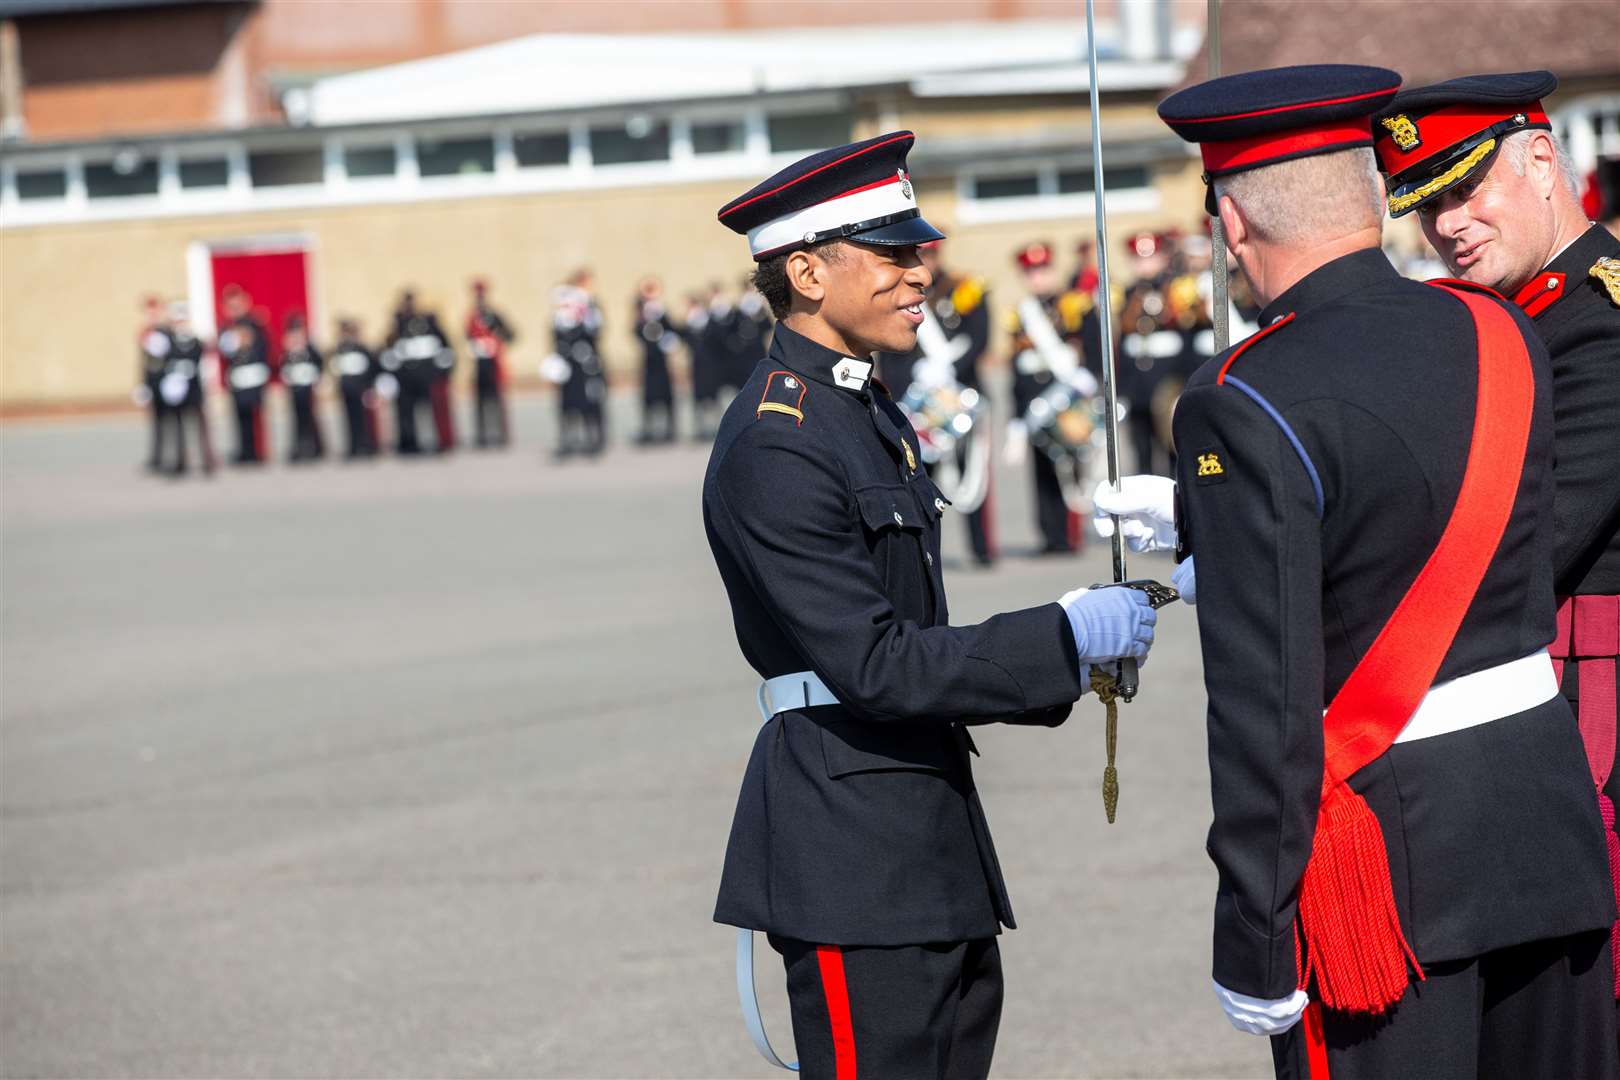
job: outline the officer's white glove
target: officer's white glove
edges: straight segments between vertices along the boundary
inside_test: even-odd
[[[1172,572],[1171,582],[1178,592],[1181,600],[1189,606],[1194,606],[1196,602],[1196,581],[1194,563],[1194,556],[1188,556],[1185,560],[1176,566]]]
[[[1174,517],[1175,482],[1171,478],[1154,475],[1134,475],[1121,478],[1117,489],[1104,481],[1098,485],[1093,496],[1095,531],[1105,539],[1113,537],[1114,517],[1119,517],[1120,531],[1130,549],[1137,553],[1174,550],[1177,540]]]
[[[1021,467],[1027,458],[1029,441],[1027,427],[1024,421],[1015,419],[1008,422],[1004,450],[1005,463],[1011,468]]]
[[[1290,997],[1272,1000],[1256,998],[1230,991],[1212,980],[1212,984],[1219,1003],[1236,1029],[1247,1034],[1266,1036],[1282,1034],[1290,1029],[1301,1019],[1310,999],[1304,990],[1296,990]]]

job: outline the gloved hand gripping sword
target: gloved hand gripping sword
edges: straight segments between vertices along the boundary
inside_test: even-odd
[[[1098,304],[1105,411],[1106,461],[1109,484],[1118,486],[1120,477],[1117,390],[1113,349],[1114,345],[1105,207],[1105,189],[1101,142],[1097,53],[1093,0],[1086,0],[1092,163],[1094,186],[1098,263]],[[1106,707],[1105,739],[1106,759],[1102,791],[1106,817],[1110,825],[1115,821],[1119,791],[1116,758],[1118,708],[1117,700],[1132,701],[1138,689],[1138,665],[1134,658],[1122,658],[1115,674],[1098,665],[1091,669],[1092,687]],[[1091,588],[1124,587],[1143,591],[1155,610],[1179,598],[1175,589],[1149,579],[1127,580],[1125,540],[1116,517],[1112,538],[1113,582]]]

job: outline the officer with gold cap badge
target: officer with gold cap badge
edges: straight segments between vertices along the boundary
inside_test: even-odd
[[[1574,168],[1553,131],[1540,99],[1556,90],[1558,80],[1547,70],[1465,77],[1402,91],[1374,125],[1381,168],[1389,175],[1391,216],[1416,213],[1426,237],[1456,277],[1494,289],[1522,307],[1545,342],[1552,361],[1556,490],[1553,587],[1560,601],[1558,635],[1551,648],[1565,694],[1577,714],[1605,822],[1613,829],[1615,800],[1620,798],[1620,770],[1616,770],[1616,683],[1620,649],[1620,325],[1620,239],[1586,218]]]
[[[744,775],[714,918],[740,928],[739,987],[755,1045],[777,1062],[752,1003],[751,930],[764,930],[784,961],[796,1043],[805,1077],[984,1077],[989,1071],[1003,993],[996,935],[1014,922],[969,764],[971,722],[1059,725],[1086,687],[1087,665],[1146,654],[1156,620],[1144,594],[1121,588],[1077,589],[1054,603],[998,615],[974,626],[950,626],[940,562],[940,517],[948,505],[923,470],[912,426],[872,374],[874,353],[912,350],[931,281],[917,247],[942,236],[921,217],[905,159],[914,135],[900,131],[814,154],[766,180],[719,210],[720,223],[746,236],[756,265],[753,281],[778,319],[771,348],[723,416],[705,478],[702,509],[709,543],[728,595],[740,648],[763,681],[757,698],[763,722]]]
[[[1279,1077],[1616,1077],[1617,1053],[1609,936],[1616,914],[1603,833],[1578,733],[1546,650],[1556,631],[1550,569],[1553,424],[1551,365],[1526,316],[1497,296],[1464,284],[1426,285],[1401,278],[1380,250],[1383,199],[1372,148],[1372,116],[1393,99],[1400,77],[1379,67],[1320,65],[1244,73],[1203,83],[1166,98],[1159,115],[1200,149],[1229,246],[1262,303],[1261,331],[1198,369],[1176,408],[1177,485],[1137,476],[1097,495],[1099,510],[1122,513],[1141,548],[1178,540],[1192,562],[1205,673],[1214,818],[1207,847],[1218,868],[1213,974],[1217,999],[1239,1030],[1270,1036]],[[1183,510],[1179,532],[1170,527],[1173,490]]]

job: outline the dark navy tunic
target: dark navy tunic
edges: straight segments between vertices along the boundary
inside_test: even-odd
[[[814,670],[841,704],[789,710],[764,723],[754,741],[730,835],[715,920],[811,942],[857,946],[918,944],[990,937],[1015,924],[969,765],[974,747],[965,725],[993,721],[1050,725],[1061,724],[1082,692],[1074,639],[1058,603],[1002,614],[973,626],[951,627],[940,566],[939,521],[947,506],[922,469],[910,423],[881,386],[853,373],[853,361],[778,324],[771,349],[727,411],[718,434],[702,491],[705,525],[745,658],[762,678]],[[738,726],[759,718],[751,703],[737,702]],[[767,400],[789,411],[760,409]]]

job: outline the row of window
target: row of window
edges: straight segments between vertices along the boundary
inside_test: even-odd
[[[416,174],[423,178],[490,175],[496,171],[498,138],[493,132],[435,137],[427,135],[353,135],[328,145],[324,139],[300,146],[248,150],[245,155],[246,183],[255,190],[322,184],[334,166],[343,178],[361,181],[394,178],[400,173],[402,154],[413,156]],[[749,148],[749,122],[742,118],[675,124],[668,120],[635,115],[623,123],[583,125],[566,130],[515,130],[510,133],[510,153],[517,169],[615,166],[672,161],[678,136],[683,152],[696,158],[745,153]],[[90,200],[150,197],[159,195],[162,169],[156,152],[125,148],[105,160],[87,161],[82,165],[84,194]],[[848,111],[765,116],[758,124],[768,153],[804,152],[850,141],[854,121]],[[176,149],[176,179],[180,190],[203,192],[230,187],[232,180],[231,155],[223,149],[193,151],[182,146]],[[69,167],[60,163],[31,165],[24,158],[12,169],[15,198],[24,202],[66,198],[69,188]]]

